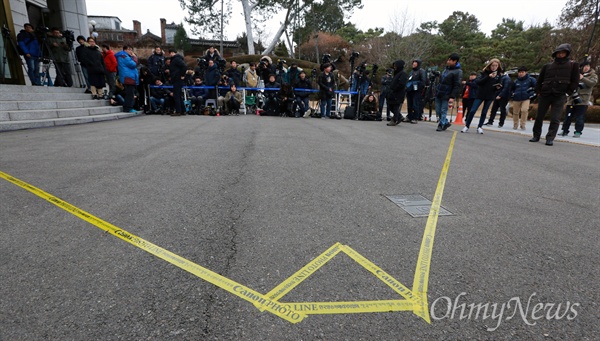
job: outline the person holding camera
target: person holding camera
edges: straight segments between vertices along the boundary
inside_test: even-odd
[[[507,110],[506,108],[509,100],[510,90],[512,83],[509,76],[500,69],[500,83],[496,85],[496,96],[494,101],[492,107],[488,121],[485,125],[492,126],[498,109],[500,110],[500,118],[498,127],[500,128],[503,127],[507,114]]]
[[[526,67],[522,66],[518,68],[517,79],[511,85],[511,105],[513,109],[513,129],[516,130],[519,126],[519,120],[521,130],[525,130],[530,102],[535,96],[533,89],[535,88],[536,82],[535,78],[530,76]]]
[[[589,105],[591,105],[591,97],[593,88],[598,82],[598,77],[594,69],[592,69],[589,61],[585,61],[580,64],[580,80],[578,87],[579,99],[576,95],[570,96],[567,101],[565,121],[563,123],[561,136],[568,136],[570,125],[572,120],[575,120],[575,132],[573,137],[580,138],[584,127],[585,118],[585,114]]]
[[[41,85],[39,74],[39,58],[41,55],[40,45],[34,33],[34,28],[30,23],[26,23],[23,30],[21,30],[17,36],[17,41],[23,55],[24,55],[27,66],[27,73],[32,85]]]
[[[49,33],[47,41],[55,63],[57,68],[57,74],[54,82],[55,86],[69,87],[73,87],[73,81],[71,75],[71,68],[69,62],[69,52],[71,49],[62,34],[59,28],[53,27]]]
[[[533,137],[528,142],[538,142],[541,136],[544,117],[550,109],[551,120],[546,137],[546,145],[552,146],[560,125],[560,115],[567,99],[567,95],[571,95],[575,99],[576,92],[580,78],[579,67],[578,63],[570,60],[571,44],[561,44],[556,48],[552,54],[553,62],[544,65],[541,70],[536,85],[536,92],[538,95],[538,110],[533,128]]]
[[[483,126],[489,109],[496,98],[496,93],[501,85],[500,80],[501,76],[500,61],[493,57],[481,72],[475,81],[478,86],[477,95],[469,112],[466,118],[465,127],[460,131],[464,133],[468,132],[471,123],[480,105],[483,103],[483,106],[476,133],[483,134]]]

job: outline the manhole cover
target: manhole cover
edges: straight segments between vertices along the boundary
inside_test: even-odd
[[[411,194],[409,195],[396,195],[386,196],[388,199],[404,210],[413,217],[428,217],[432,202],[428,199],[421,195],[417,194]],[[451,216],[455,214],[442,207],[440,207],[439,216]]]

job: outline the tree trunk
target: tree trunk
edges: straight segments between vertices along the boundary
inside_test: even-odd
[[[291,8],[288,8],[284,21],[281,25],[267,49],[265,50],[263,54],[266,55],[270,54],[274,49],[279,41],[284,32],[287,28],[288,27]]]
[[[254,45],[253,32],[251,14],[252,10],[254,6],[250,6],[249,0],[241,0],[243,8],[246,30],[247,37],[248,53],[250,55],[255,55]]]

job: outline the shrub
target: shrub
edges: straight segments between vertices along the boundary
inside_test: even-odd
[[[596,105],[592,106],[589,106],[586,113],[586,117],[585,121],[588,123],[600,123],[600,105]],[[538,104],[534,104],[530,106],[528,118],[532,118],[535,119],[538,111]],[[549,121],[550,117],[550,113],[549,110],[544,119]],[[564,109],[562,114],[561,121],[564,117]]]

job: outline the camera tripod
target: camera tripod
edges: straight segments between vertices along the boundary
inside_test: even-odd
[[[28,67],[20,56],[20,54],[15,41],[12,38],[10,29],[4,24],[2,28],[2,34],[6,42],[6,40],[10,41],[10,44],[25,70],[28,74]],[[6,53],[6,48],[4,51],[2,58],[2,83],[5,83],[6,79],[6,72],[8,61]]]

